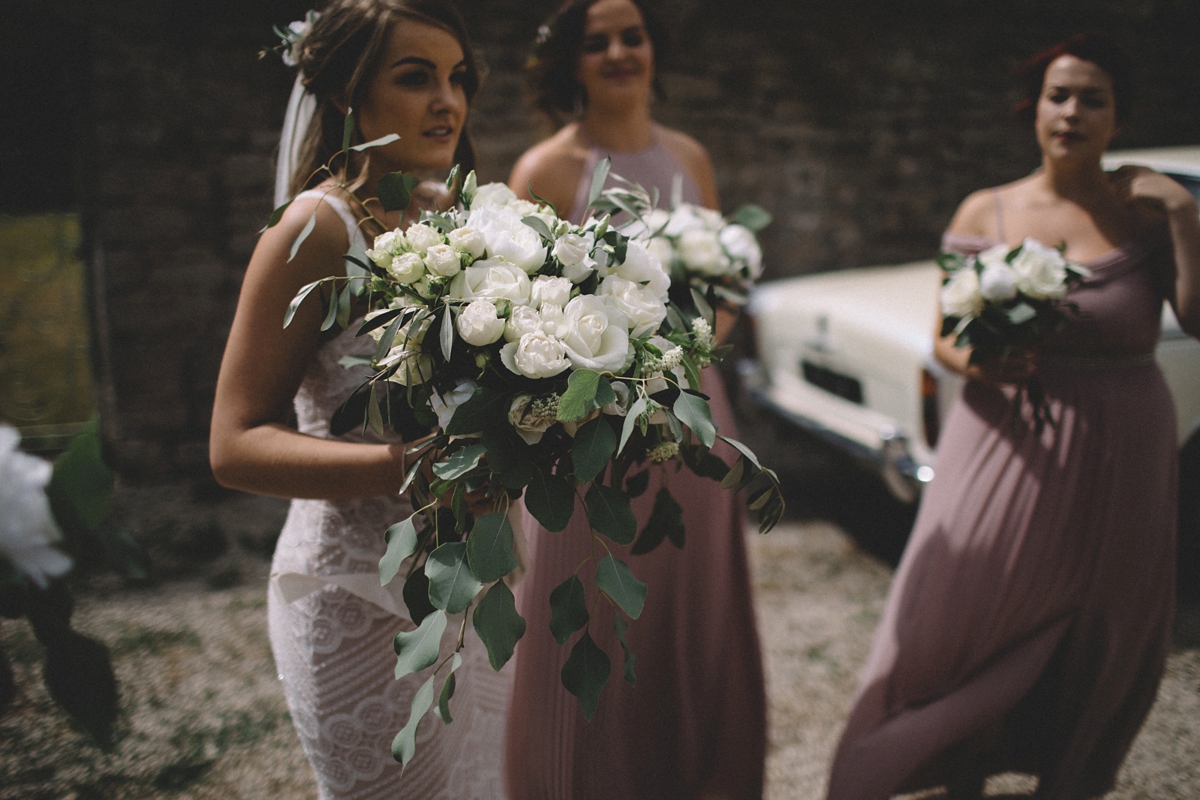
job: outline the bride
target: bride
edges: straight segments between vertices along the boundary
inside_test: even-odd
[[[282,176],[289,194],[298,192],[278,223],[264,232],[248,265],[219,376],[211,428],[210,455],[215,478],[226,487],[294,499],[273,559],[268,615],[271,645],[297,732],[314,770],[320,798],[500,798],[502,744],[509,687],[507,675],[493,672],[478,641],[465,647],[452,726],[426,719],[419,730],[417,754],[404,770],[390,757],[390,740],[408,719],[412,696],[427,674],[395,681],[391,640],[399,630],[414,628],[400,595],[380,586],[377,563],[384,550],[383,530],[412,513],[407,499],[398,494],[405,470],[405,441],[358,434],[330,435],[330,417],[365,376],[364,368],[342,369],[340,359],[372,349],[369,337],[355,338],[353,332],[321,334],[321,305],[311,298],[302,304],[289,327],[282,326],[287,307],[302,285],[344,273],[343,256],[353,243],[365,248],[372,236],[402,225],[400,212],[385,212],[375,198],[378,178],[393,171],[428,173],[458,163],[470,170],[474,152],[464,129],[469,102],[478,87],[479,73],[460,16],[441,0],[332,0],[290,53],[299,70],[295,124],[285,128],[281,166],[295,157],[295,167]],[[341,157],[344,118],[353,110],[353,145],[398,133],[392,143]],[[293,255],[293,243],[311,223],[311,231]],[[450,652],[455,624],[442,649]]]

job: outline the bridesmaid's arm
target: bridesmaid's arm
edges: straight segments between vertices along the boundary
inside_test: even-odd
[[[584,162],[562,137],[562,132],[538,144],[526,151],[515,164],[507,184],[518,197],[533,201],[532,192],[552,204],[559,216],[564,217],[576,211],[572,208],[582,175]]]
[[[373,445],[328,440],[302,434],[287,425],[295,394],[322,340],[320,304],[314,292],[303,302],[288,329],[282,326],[286,309],[298,290],[307,283],[342,273],[342,255],[347,248],[344,223],[329,206],[312,198],[293,203],[279,224],[263,233],[248,266],[219,374],[210,433],[210,459],[215,479],[223,486],[255,493],[290,498],[344,499],[397,492],[403,480],[405,444]],[[316,208],[317,224],[290,264],[287,260],[291,244]]]

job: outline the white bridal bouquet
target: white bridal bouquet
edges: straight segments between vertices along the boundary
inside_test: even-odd
[[[331,287],[324,327],[348,324],[353,296],[369,307],[357,334],[374,338],[373,373],[342,409],[358,423],[380,431],[424,426],[435,434],[413,445],[403,490],[412,492],[416,514],[390,527],[379,576],[385,585],[403,572],[404,596],[418,629],[396,634],[397,677],[438,665],[417,693],[409,721],[396,737],[392,753],[404,764],[413,756],[417,724],[434,702],[434,679],[444,672],[436,712],[448,723],[459,653],[438,663],[438,649],[449,615],[468,612],[496,670],[506,663],[526,628],[504,579],[518,566],[507,509],[519,495],[542,526],[556,532],[566,529],[580,497],[595,542],[594,555],[551,594],[553,634],[564,645],[579,631],[561,677],[591,718],[610,673],[609,659],[588,632],[594,602],[602,596],[632,620],[640,615],[648,588],[610,548],[608,542],[647,550],[682,525],[682,510],[665,487],[659,491],[650,520],[640,533],[629,501],[647,489],[650,467],[685,466],[736,491],[756,483],[749,499],[765,532],[784,512],[777,479],[744,445],[719,435],[700,386],[700,371],[719,357],[711,316],[686,316],[668,303],[669,275],[644,241],[611,227],[607,213],[577,226],[557,217],[550,205],[520,200],[502,183],[478,186],[473,172],[460,182],[456,172],[446,186],[458,189],[459,206],[444,213],[424,212],[414,225],[380,234],[367,252],[347,254],[347,276],[306,285],[292,302],[286,325],[303,299],[322,284]],[[379,183],[380,201],[389,209],[406,209],[414,178],[396,174]],[[708,451],[720,437],[741,454],[732,469]],[[476,517],[467,509],[467,492],[490,497],[492,512]],[[578,571],[594,570],[597,598],[587,598]],[[596,191],[591,206],[610,210],[614,203]],[[632,681],[635,656],[626,649],[625,676]],[[608,161],[599,164],[593,186],[603,186]],[[618,614],[617,631],[624,642],[625,620]]]
[[[969,362],[976,363],[1002,358],[1009,353],[1033,348],[1065,324],[1073,307],[1063,299],[1071,286],[1091,275],[1083,265],[1065,260],[1062,253],[1065,247],[1051,248],[1029,237],[1014,248],[1000,244],[972,256],[943,252],[937,260],[944,273],[940,302],[943,319],[941,336],[956,335],[955,346],[973,348]],[[1045,423],[1055,424],[1037,376],[1019,390],[1014,400],[1014,413],[1019,411],[1023,393],[1027,392],[1033,408],[1036,429],[1040,432]]]

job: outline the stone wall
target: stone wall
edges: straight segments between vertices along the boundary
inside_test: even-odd
[[[973,189],[1014,179],[1037,165],[1032,136],[1011,121],[1010,71],[1020,59],[1078,29],[1109,30],[1128,45],[1140,65],[1140,110],[1118,142],[1129,147],[1188,143],[1200,140],[1200,4],[1183,0],[1061,0],[1050,11],[1040,0],[911,0],[753,0],[663,0],[659,5],[674,38],[660,65],[668,99],[654,110],[659,120],[695,135],[712,153],[724,207],[755,201],[776,215],[764,238],[768,277],[928,257],[957,202]],[[220,498],[207,475],[206,438],[215,378],[244,267],[271,206],[272,157],[291,79],[277,59],[257,60],[257,50],[272,41],[270,27],[301,17],[307,3],[291,0],[125,0],[98,4],[79,0],[16,0],[35,12],[55,15],[86,39],[86,133],[77,144],[80,192],[98,296],[96,326],[103,419],[126,486],[162,486],[183,508]],[[520,70],[529,41],[556,0],[463,0],[462,7],[490,71],[472,114],[483,180],[504,180],[514,159],[546,131],[523,104]],[[180,501],[180,481],[192,483]]]

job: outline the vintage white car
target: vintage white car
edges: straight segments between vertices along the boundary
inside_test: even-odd
[[[752,399],[786,421],[834,445],[878,472],[894,495],[910,503],[936,472],[935,452],[941,423],[962,383],[959,377],[944,370],[932,355],[937,296],[942,276],[934,261],[808,275],[764,284],[753,293],[749,308],[756,339],[757,361],[743,366],[742,377]],[[1162,336],[1156,353],[1175,400],[1181,456],[1181,521],[1190,528],[1200,527],[1200,351],[1200,343],[1182,333],[1169,307],[1164,304]],[[1104,158],[1107,169],[1130,163],[1148,165],[1176,178],[1200,199],[1200,147],[1113,152]],[[1200,530],[1180,531],[1200,541]]]

